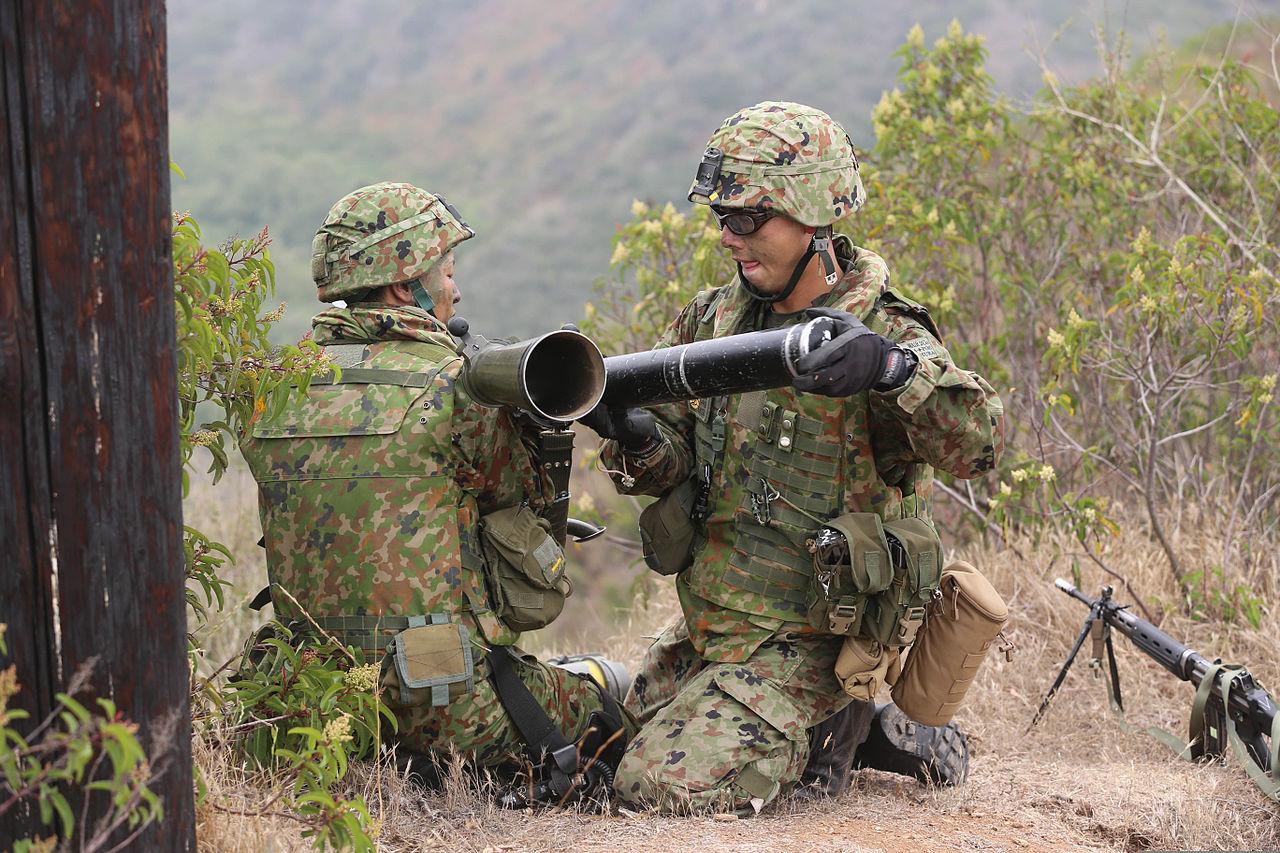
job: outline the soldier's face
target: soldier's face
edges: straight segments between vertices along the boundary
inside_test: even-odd
[[[433,312],[437,319],[442,323],[446,323],[455,313],[455,306],[461,299],[460,292],[454,280],[454,260],[451,252],[439,268],[438,277],[435,284],[443,298],[438,299]]]
[[[813,233],[801,224],[784,216],[774,216],[748,236],[735,234],[725,226],[721,228],[721,243],[741,266],[743,276],[755,287],[765,293],[777,293],[784,289],[799,259],[807,249]]]

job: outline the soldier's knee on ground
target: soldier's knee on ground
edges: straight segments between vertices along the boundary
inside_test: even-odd
[[[756,811],[777,797],[783,786],[796,780],[808,754],[807,734],[802,714],[776,684],[757,676],[744,666],[718,665],[703,671],[645,726],[630,745],[618,769],[614,791],[627,805],[673,812],[719,810]]]

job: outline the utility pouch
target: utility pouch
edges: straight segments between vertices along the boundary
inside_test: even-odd
[[[685,570],[692,564],[695,529],[691,516],[697,485],[695,479],[690,479],[644,508],[639,517],[639,528],[644,560],[649,568],[661,575],[673,575]]]
[[[901,671],[901,657],[897,650],[888,648],[878,642],[859,637],[848,636],[844,640],[835,665],[835,676],[846,694],[856,700],[869,701],[874,699],[881,686],[893,686],[898,679]]]
[[[427,704],[428,698],[431,706],[445,706],[454,698],[471,692],[474,686],[474,664],[467,626],[460,622],[450,622],[446,614],[433,614],[429,617],[410,617],[411,626],[394,637],[394,666],[399,688],[399,701],[405,705]],[[411,625],[415,621],[429,619],[431,624]]]
[[[503,622],[513,630],[521,632],[545,627],[561,613],[565,600],[571,592],[571,584],[565,573],[565,561],[563,551],[551,535],[549,522],[541,518],[526,505],[501,509],[483,516],[479,523],[480,541],[495,599],[495,609]]]
[[[857,635],[860,630],[868,597],[887,589],[893,581],[894,573],[884,524],[876,513],[856,512],[842,515],[826,523],[815,536],[811,546],[815,563],[808,599],[808,622],[816,629],[839,635]]]
[[[893,688],[892,697],[896,705],[912,718],[927,725],[942,726],[950,721],[958,709],[980,666],[1009,618],[1007,605],[986,578],[967,562],[954,562],[943,573],[938,596],[929,605],[924,625],[907,658],[901,678]]]
[[[942,565],[942,546],[936,530],[925,519],[913,517],[884,522],[884,529],[893,566],[893,579],[887,588],[877,594],[869,601],[862,623],[862,635],[892,647],[906,646],[913,642],[919,628],[924,621],[926,606],[932,599],[940,581]]]

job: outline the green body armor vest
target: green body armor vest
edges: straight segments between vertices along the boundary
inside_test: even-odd
[[[419,342],[395,341],[327,347],[334,352],[355,351],[337,383],[323,379],[312,383],[304,398],[274,418],[259,423],[241,447],[258,484],[269,577],[274,589],[283,589],[320,624],[373,651],[408,624],[407,620],[429,614],[461,614],[493,644],[513,643],[516,634],[501,623],[488,605],[478,535],[479,518],[475,500],[458,487],[450,461],[455,384],[461,359],[447,347]],[[278,617],[285,619],[302,617],[289,597],[274,595]],[[389,362],[401,369],[378,369]]]

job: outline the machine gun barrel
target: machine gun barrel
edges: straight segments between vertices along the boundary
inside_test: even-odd
[[[1113,628],[1126,636],[1141,650],[1173,675],[1198,687],[1202,679],[1214,663],[1196,651],[1140,617],[1110,598],[1110,588],[1105,588],[1103,597],[1093,598],[1080,591],[1069,582],[1060,578],[1054,582],[1057,588],[1098,612],[1098,616]],[[1237,717],[1250,719],[1264,731],[1270,731],[1278,710],[1269,694],[1246,673],[1239,690],[1231,690],[1230,709]]]
[[[784,387],[799,375],[795,365],[800,358],[831,340],[835,324],[828,318],[818,317],[807,322],[765,331],[745,333],[637,353],[607,357],[604,362],[607,379],[603,400],[609,406],[646,406],[661,403]]]

